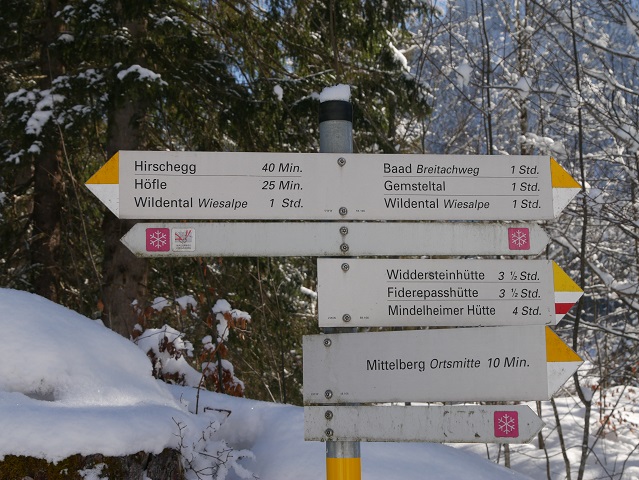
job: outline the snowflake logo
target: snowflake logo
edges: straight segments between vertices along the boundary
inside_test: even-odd
[[[170,247],[169,238],[170,232],[168,228],[146,228],[146,251],[154,252],[157,251],[169,251]]]
[[[496,411],[494,414],[494,431],[495,437],[516,437],[519,435],[518,422],[518,411]]]
[[[499,418],[498,429],[505,434],[512,433],[515,429],[515,422],[513,417],[507,414],[506,414]]]
[[[159,249],[166,245],[167,237],[165,233],[161,231],[155,231],[150,235],[149,242],[151,247],[157,249]]]
[[[528,228],[508,228],[508,232],[509,250],[530,250],[530,237]]]

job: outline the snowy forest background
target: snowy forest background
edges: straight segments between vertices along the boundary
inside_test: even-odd
[[[370,153],[506,154],[551,155],[585,188],[558,219],[544,224],[553,239],[544,256],[556,261],[586,292],[556,330],[588,363],[563,392],[578,396],[585,415],[580,465],[572,465],[574,478],[582,478],[590,442],[630,426],[614,403],[605,403],[609,388],[634,397],[637,384],[639,325],[639,3],[635,0],[474,0],[428,1],[396,0],[204,1],[182,0],[2,0],[0,8],[0,286],[36,293],[103,323],[124,336],[137,337],[146,330],[170,324],[187,342],[167,347],[175,356],[186,355],[197,369],[215,364],[207,376],[208,388],[262,400],[301,405],[302,369],[301,335],[319,331],[314,313],[315,261],[310,258],[210,258],[146,260],[135,257],[118,241],[133,223],[116,219],[83,185],[117,150],[165,150],[318,152],[318,92],[334,84],[350,84],[354,115],[354,151]],[[188,382],[177,374],[158,370],[155,374],[173,382]],[[230,303],[226,317],[212,308],[221,299]],[[591,416],[598,417],[598,428],[591,430]]]

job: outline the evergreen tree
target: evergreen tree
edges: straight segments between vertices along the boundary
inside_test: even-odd
[[[0,21],[4,24],[1,57],[8,75],[3,77],[3,145],[3,189],[7,193],[0,230],[5,250],[5,266],[0,273],[5,285],[41,292],[90,316],[100,309],[107,324],[124,335],[130,335],[141,306],[150,304],[155,296],[197,295],[213,287],[253,315],[256,335],[263,339],[250,352],[251,342],[241,345],[246,374],[255,375],[255,397],[299,401],[301,378],[299,363],[301,333],[317,327],[307,318],[314,305],[298,291],[301,285],[313,288],[315,275],[312,259],[254,259],[204,260],[195,269],[193,261],[151,262],[133,257],[118,241],[132,224],[114,219],[81,185],[118,149],[277,151],[318,151],[318,93],[324,88],[340,82],[352,85],[355,119],[356,149],[369,152],[419,149],[407,132],[429,112],[425,90],[397,46],[411,35],[410,28],[427,10],[421,2],[397,1],[337,2],[329,1],[283,2],[261,5],[243,1],[216,3],[177,1],[122,2],[118,0],[50,2],[46,5],[8,0]],[[200,277],[200,269],[219,272],[212,287]],[[27,247],[16,232],[37,232]],[[39,201],[40,190],[54,196]],[[231,296],[238,291],[246,292],[244,299]]]

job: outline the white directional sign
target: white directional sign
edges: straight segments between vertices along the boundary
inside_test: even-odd
[[[577,369],[582,362],[581,358],[562,342],[548,326],[518,326],[419,330],[411,331],[352,333],[305,336],[303,344],[304,360],[304,381],[303,396],[305,404],[332,404],[385,402],[490,401],[547,400]]]
[[[554,262],[546,260],[466,260],[400,259],[359,259],[319,258],[318,263],[318,306],[320,327],[474,326],[515,325],[555,325],[567,311],[566,299],[561,301],[561,308],[557,308],[558,294],[565,295],[567,288],[574,293],[570,300],[575,303],[583,293]]]
[[[399,255],[536,255],[544,249],[549,240],[544,230],[537,224],[510,224],[415,222],[235,222],[216,223],[191,222],[187,223],[138,223],[122,238],[122,242],[135,254],[142,257],[229,256],[349,256]]]
[[[314,441],[363,441],[388,442],[482,443],[528,443],[543,427],[544,423],[528,406],[524,405],[400,406],[347,406],[332,405],[328,406],[304,406],[305,440]]]
[[[580,189],[579,185],[553,158],[541,156],[459,156],[425,155],[257,153],[217,152],[163,152],[121,151],[109,160],[87,183],[87,187],[120,218],[151,219],[344,220],[534,220],[551,219],[558,215]]]

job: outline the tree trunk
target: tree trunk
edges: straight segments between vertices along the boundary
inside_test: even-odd
[[[590,429],[590,419],[592,407],[592,399],[585,396],[579,381],[579,376],[576,371],[573,375],[577,394],[584,406],[584,425],[581,448],[581,455],[577,480],[582,480],[585,474],[586,464],[590,451],[589,445]],[[589,211],[587,195],[582,195],[581,200],[582,219],[583,218],[580,247],[580,272],[579,285],[582,290],[586,290],[587,238],[587,233],[589,226]],[[586,187],[584,151],[584,128],[582,107],[577,107],[577,138],[578,158],[582,188]],[[576,89],[582,99],[581,78],[581,68],[575,31],[575,22],[573,0],[570,0],[569,6],[570,10],[570,23],[572,30],[571,36],[574,61]],[[577,304],[573,333],[572,349],[578,352],[578,337],[584,300],[582,296]]]
[[[63,156],[60,137],[57,132],[51,133],[48,128],[43,134],[49,137],[42,137],[42,147],[40,153],[36,155],[34,163],[34,199],[32,216],[33,226],[33,235],[31,239],[31,262],[36,266],[33,284],[35,293],[56,302],[59,300],[60,281],[61,212],[64,183],[62,174]],[[48,0],[46,7],[41,38],[40,61],[40,69],[42,76],[39,88],[46,90],[51,88],[52,80],[64,74],[64,68],[55,49],[50,49],[50,45],[56,40],[62,31],[61,22],[54,17],[60,6],[56,0]]]
[[[60,285],[60,279],[61,211],[61,194],[63,187],[61,168],[62,160],[62,153],[58,145],[45,144],[34,165],[34,201],[32,217],[33,221],[33,235],[31,243],[31,254],[32,264],[37,266],[35,276],[33,280],[34,292],[55,302],[59,301]]]
[[[110,328],[126,337],[130,335],[133,327],[138,321],[136,311],[132,304],[136,301],[142,304],[146,295],[147,273],[147,264],[146,259],[135,257],[119,240],[136,223],[130,220],[120,221],[111,212],[107,212],[103,222],[103,230],[106,243],[103,267],[103,321]],[[146,110],[146,101],[139,91],[130,92],[114,87],[111,112],[109,112],[106,149],[109,158],[120,150],[138,150],[142,145],[142,124]],[[133,37],[145,35],[146,27],[143,21],[132,21],[125,25]],[[143,55],[141,51],[135,62],[144,65]]]
[[[527,31],[528,21],[528,7],[527,2],[523,2],[523,13],[522,6],[518,0],[515,4],[515,37],[517,41],[517,64],[519,79],[527,78],[529,73],[528,69],[530,61],[530,53],[532,49],[530,33]],[[519,100],[518,110],[520,134],[524,137],[528,132],[529,125],[528,108],[528,102],[527,98],[523,97]],[[522,142],[520,149],[520,155],[531,155],[533,151],[532,146]]]

